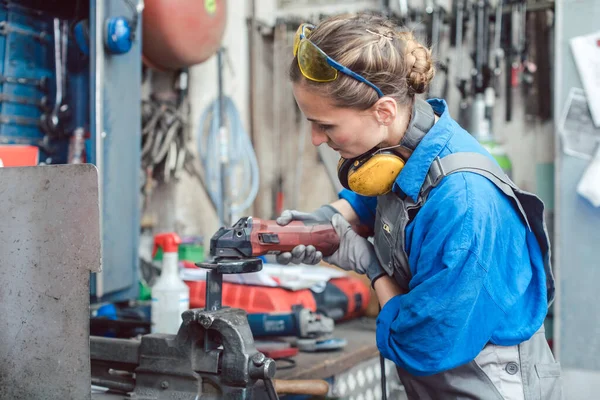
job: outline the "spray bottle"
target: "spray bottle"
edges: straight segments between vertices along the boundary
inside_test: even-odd
[[[163,233],[155,236],[154,240],[153,257],[160,247],[163,251],[162,268],[161,275],[151,289],[152,295],[151,317],[153,333],[165,333],[176,334],[182,322],[181,314],[185,311],[189,309],[189,288],[179,276],[178,261],[178,248],[181,240],[176,233]]]

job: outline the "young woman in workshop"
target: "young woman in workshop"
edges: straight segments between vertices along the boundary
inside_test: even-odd
[[[509,180],[488,152],[451,118],[445,100],[435,99],[424,101],[415,96],[425,92],[435,73],[430,50],[415,40],[411,32],[402,31],[391,22],[379,16],[362,14],[332,17],[315,26],[304,24],[297,31],[290,74],[297,103],[312,126],[312,141],[315,146],[326,145],[340,153],[339,178],[344,187],[339,200],[310,214],[288,209],[277,220],[281,226],[293,220],[331,221],[341,239],[338,251],[323,260],[348,270],[368,275],[382,308],[378,317],[376,337],[379,351],[397,365],[398,373],[410,399],[561,399],[560,366],[554,359],[544,335],[543,322],[555,292],[549,260],[549,246],[543,218],[543,205],[537,197],[520,190]],[[316,264],[324,258],[313,246],[297,246],[292,252],[278,255],[278,262]],[[374,235],[372,242],[354,232],[352,225],[366,225]]]

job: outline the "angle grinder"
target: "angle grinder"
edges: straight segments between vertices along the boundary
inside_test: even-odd
[[[273,220],[266,220],[250,217],[244,217],[239,220],[230,228],[221,227],[212,237],[210,243],[210,257],[208,261],[196,265],[202,268],[211,269],[216,269],[223,273],[236,273],[255,272],[262,269],[262,261],[259,256],[270,254],[278,254],[291,251],[295,247],[299,245],[312,245],[326,257],[332,254],[339,248],[339,238],[332,225],[328,223],[304,221],[293,221],[283,227]]]

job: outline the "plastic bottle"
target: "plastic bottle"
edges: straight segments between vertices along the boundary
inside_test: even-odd
[[[181,241],[178,235],[174,233],[163,233],[155,236],[153,254],[155,254],[161,248],[163,252],[161,275],[152,287],[152,304],[151,309],[152,333],[165,333],[176,334],[182,322],[181,314],[185,311],[189,309],[189,288],[179,276],[178,261],[178,248]]]

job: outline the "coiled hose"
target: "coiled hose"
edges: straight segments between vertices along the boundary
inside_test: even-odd
[[[225,124],[229,134],[226,150],[228,162],[225,172],[229,187],[221,189],[222,178],[220,161],[221,143],[219,139],[220,129],[220,106],[218,97],[203,111],[199,124],[198,145],[198,153],[204,170],[206,190],[216,207],[220,216],[224,204],[223,193],[227,199],[234,222],[237,215],[251,206],[257,195],[259,187],[259,172],[257,159],[249,136],[245,130],[238,111],[232,99],[225,95],[223,99],[224,106]]]

